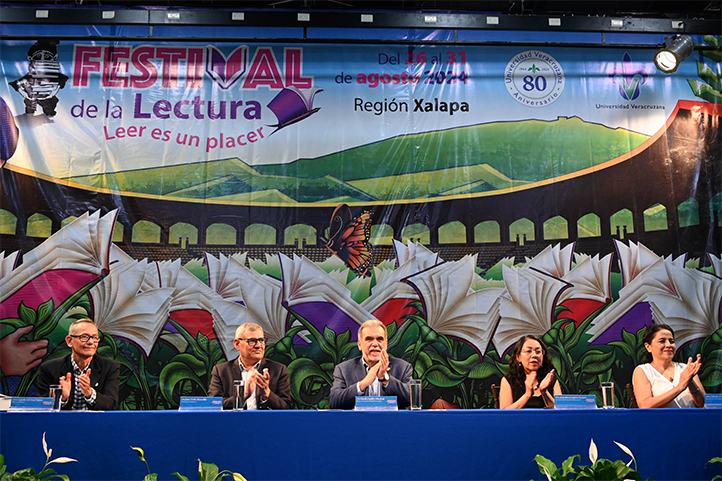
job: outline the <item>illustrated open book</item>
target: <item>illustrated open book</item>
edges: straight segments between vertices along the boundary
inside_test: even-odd
[[[276,97],[269,102],[268,107],[277,117],[279,123],[269,126],[275,128],[274,133],[282,128],[302,120],[320,110],[320,108],[313,108],[313,100],[316,94],[324,89],[316,87],[303,91],[294,86],[283,88]]]

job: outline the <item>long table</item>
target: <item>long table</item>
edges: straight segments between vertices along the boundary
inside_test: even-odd
[[[589,464],[588,453],[592,437],[602,458],[627,460],[631,459],[612,441],[618,441],[633,450],[641,476],[659,481],[710,480],[720,472],[720,464],[705,465],[713,457],[722,455],[722,410],[700,409],[620,409],[612,410],[564,411],[521,410],[517,411],[473,410],[376,412],[312,411],[181,412],[169,411],[119,412],[0,413],[0,448],[10,472],[33,466],[38,471],[46,461],[42,446],[43,432],[53,457],[64,456],[79,460],[75,463],[49,465],[74,481],[142,480],[148,471],[130,446],[142,447],[151,470],[159,475],[158,480],[175,480],[174,471],[197,480],[198,459],[244,475],[249,481],[272,480],[545,480],[532,459],[539,453],[560,465],[569,455],[581,454],[581,464]]]

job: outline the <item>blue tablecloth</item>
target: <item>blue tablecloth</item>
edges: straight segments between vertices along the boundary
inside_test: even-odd
[[[29,467],[42,468],[45,458],[41,443],[44,431],[53,457],[66,456],[79,460],[75,463],[50,465],[73,481],[143,480],[147,470],[130,446],[143,447],[152,472],[159,473],[159,480],[175,479],[173,471],[197,480],[198,458],[244,475],[249,481],[266,480],[544,480],[532,458],[539,453],[559,464],[569,456],[580,453],[582,464],[589,464],[588,449],[592,437],[602,458],[629,460],[628,456],[612,442],[618,441],[633,450],[642,478],[653,477],[656,481],[711,480],[720,470],[719,464],[705,465],[714,456],[722,456],[722,410],[697,409],[675,410],[615,410],[583,411],[499,410],[396,412],[289,411],[269,412],[121,412],[0,413],[0,446],[10,472]]]

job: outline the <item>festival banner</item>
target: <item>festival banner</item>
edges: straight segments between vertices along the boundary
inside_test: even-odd
[[[0,386],[4,394],[31,395],[39,361],[68,353],[63,339],[71,320],[90,316],[103,334],[100,352],[121,362],[123,409],[175,409],[182,395],[205,395],[215,363],[235,357],[232,341],[236,326],[249,321],[260,324],[269,340],[266,355],[288,365],[295,408],[326,407],[334,365],[358,354],[356,330],[362,321],[376,317],[388,326],[390,354],[408,360],[425,385],[425,407],[493,407],[490,385],[499,383],[515,341],[524,334],[540,335],[549,346],[564,393],[600,394],[600,382],[615,380],[621,405],[632,402],[623,387],[646,353],[641,338],[647,325],[661,321],[674,327],[683,356],[703,354],[701,377],[708,392],[719,392],[722,381],[720,306],[722,299],[720,129],[720,51],[697,51],[672,75],[655,70],[652,49],[453,45],[222,43],[40,40],[2,42],[0,97],[2,184],[0,198]],[[716,47],[721,38],[707,35],[697,41]]]

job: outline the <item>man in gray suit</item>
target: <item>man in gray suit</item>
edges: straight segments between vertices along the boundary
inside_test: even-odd
[[[387,346],[386,327],[379,321],[374,319],[366,321],[360,326],[358,334],[358,346],[363,356],[343,362],[336,366],[334,372],[334,380],[329,399],[330,409],[354,409],[356,396],[397,396],[398,408],[407,408],[410,404],[410,395],[409,386],[413,371],[412,366],[406,361],[396,358],[389,358],[386,350]]]

